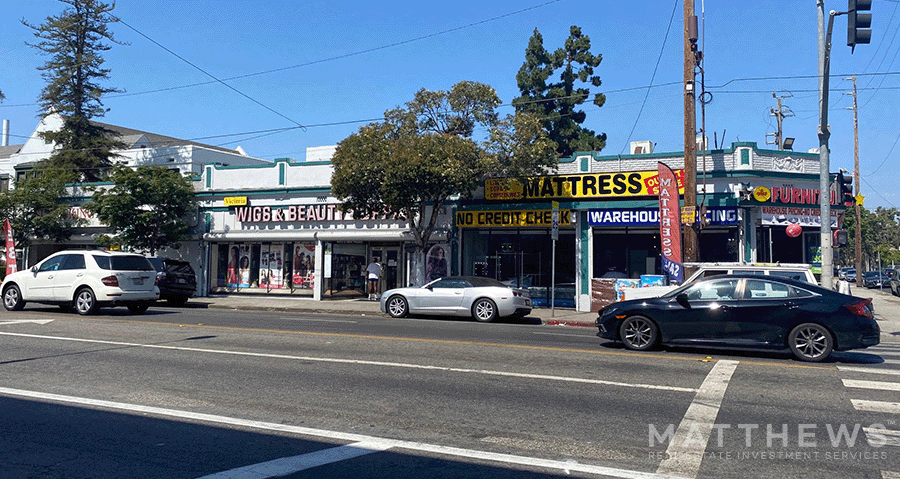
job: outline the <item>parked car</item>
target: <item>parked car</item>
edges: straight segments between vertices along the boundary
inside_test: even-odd
[[[852,267],[842,267],[838,270],[837,275],[838,279],[845,280],[847,272],[856,270]]]
[[[845,277],[841,278],[848,282],[852,283],[856,283],[857,277],[857,273],[855,268],[850,268],[844,272],[844,276]]]
[[[889,281],[889,277],[885,273],[881,271],[869,271],[864,273],[863,278],[863,285],[867,288],[880,288]]]
[[[661,297],[612,303],[601,310],[596,321],[600,337],[621,342],[631,350],[647,350],[661,343],[665,344],[710,347],[732,347],[789,350],[798,358],[805,361],[823,361],[834,351],[862,348],[878,344],[880,340],[880,329],[875,319],[871,300],[843,294],[811,284],[781,277],[740,274],[710,277],[683,286]]]
[[[892,269],[889,275],[889,283],[892,294],[896,296],[900,296],[900,270],[896,269]]]
[[[141,314],[147,310],[151,302],[159,299],[159,290],[155,283],[156,273],[151,263],[143,255],[95,250],[70,250],[53,254],[31,268],[8,275],[0,286],[4,307],[10,311],[21,310],[27,302],[55,304],[66,310],[74,308],[78,314],[85,315],[93,313],[101,306],[125,306],[134,314]]]
[[[179,306],[183,305],[195,294],[197,284],[195,272],[190,263],[186,261],[176,259],[161,257],[149,257],[148,259],[154,267],[157,273],[156,279],[160,292],[160,299]]]
[[[522,317],[531,312],[532,305],[529,293],[526,289],[514,288],[492,278],[473,276],[442,277],[421,287],[410,287],[387,290],[380,299],[380,310],[395,318],[404,317],[411,314],[464,316],[471,316],[479,322],[489,322],[503,316]]]

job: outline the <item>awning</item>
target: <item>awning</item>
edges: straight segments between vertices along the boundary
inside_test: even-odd
[[[231,231],[219,233],[214,232],[204,234],[203,239],[208,241],[225,242],[279,242],[302,241],[346,241],[367,242],[390,241],[400,242],[413,241],[413,234],[407,230],[364,231],[342,230],[294,231],[279,231],[255,230],[253,231]],[[431,241],[446,241],[446,231],[440,230],[433,232]]]

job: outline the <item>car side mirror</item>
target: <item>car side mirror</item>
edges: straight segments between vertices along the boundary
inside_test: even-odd
[[[680,293],[675,298],[678,303],[685,308],[690,309],[691,307],[686,293]]]
[[[35,266],[32,266],[30,270],[31,270],[32,273],[36,274],[38,272],[38,268],[36,264]]]

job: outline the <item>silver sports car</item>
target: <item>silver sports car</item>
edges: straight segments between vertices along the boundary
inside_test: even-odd
[[[532,304],[528,290],[513,288],[494,279],[474,276],[457,276],[438,279],[420,287],[399,288],[386,291],[380,299],[380,310],[395,318],[404,317],[410,314],[470,316],[481,322],[491,322],[498,318],[507,316],[524,317],[532,311]]]

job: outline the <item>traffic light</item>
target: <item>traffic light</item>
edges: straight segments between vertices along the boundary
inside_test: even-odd
[[[872,0],[848,0],[848,36],[847,45],[851,47],[851,53],[855,48],[855,44],[869,44],[871,39],[871,23],[872,15],[869,13],[857,13],[861,11],[871,11]]]
[[[845,246],[849,244],[848,232],[843,229],[839,229],[834,231],[834,245],[838,247]]]
[[[837,197],[839,204],[846,205],[851,205],[855,204],[855,199],[853,193],[853,177],[844,169],[840,169],[837,175],[836,181],[838,197]]]

